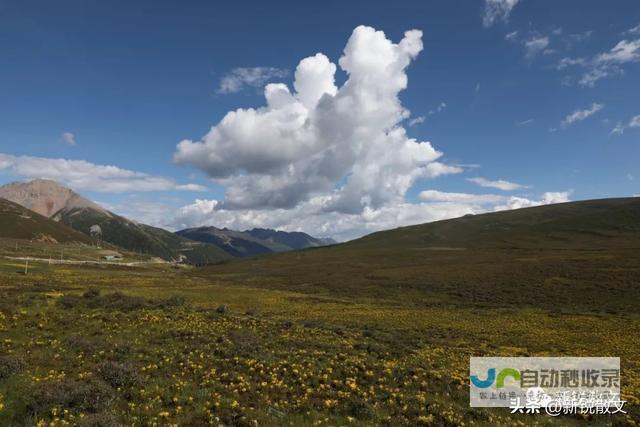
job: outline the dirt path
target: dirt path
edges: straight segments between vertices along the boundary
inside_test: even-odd
[[[1,258],[17,261],[31,261],[52,264],[61,264],[84,265],[88,264],[105,265],[132,266],[163,264],[170,264],[166,261],[155,260],[153,261],[145,261],[123,262],[106,261],[88,260],[64,260],[49,258],[20,257],[5,256]]]

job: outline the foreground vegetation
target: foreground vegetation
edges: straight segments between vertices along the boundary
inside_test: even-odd
[[[640,230],[640,200],[622,199],[610,201],[577,203],[472,217],[380,233],[344,245],[258,257],[202,268],[192,268],[158,264],[117,265],[32,263],[26,276],[21,260],[0,259],[0,425],[76,425],[99,426],[134,425],[412,425],[637,425],[640,418]],[[475,409],[469,408],[468,377],[469,356],[616,356],[621,358],[622,392],[628,414],[590,418],[513,414],[506,409]],[[21,252],[54,250],[34,242],[21,248]],[[80,245],[69,256],[84,256]],[[14,243],[0,253],[15,251]]]
[[[510,415],[508,410],[471,410],[468,403],[468,358],[472,355],[620,355],[623,366],[623,388],[630,416],[594,420],[598,423],[632,424],[638,413],[640,377],[637,331],[640,327],[637,313],[592,313],[552,312],[539,308],[479,308],[472,305],[406,304],[390,289],[386,298],[348,297],[244,285],[198,277],[199,270],[178,270],[163,266],[141,268],[40,265],[32,274],[22,275],[16,265],[6,262],[0,269],[0,424],[29,425],[205,425],[437,425],[539,423],[578,424],[579,418],[550,419],[544,416]]]

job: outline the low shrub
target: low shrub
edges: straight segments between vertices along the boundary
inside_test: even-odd
[[[53,406],[95,413],[99,412],[108,407],[115,397],[115,392],[108,384],[103,381],[95,379],[81,381],[66,379],[61,381],[43,382],[35,384],[31,387],[27,408],[35,416],[48,413]]]
[[[123,388],[136,386],[141,383],[141,379],[136,368],[132,364],[127,362],[123,363],[112,361],[107,361],[97,365],[97,373],[105,382],[115,388]]]
[[[9,355],[2,355],[0,358],[0,380],[7,378],[12,375],[17,374],[21,372],[26,368],[26,364],[23,359],[17,356]]]
[[[93,289],[84,293],[82,297],[75,295],[64,295],[58,299],[57,303],[61,308],[70,309],[76,307],[95,309],[101,308],[124,311],[131,311],[145,309],[167,309],[184,306],[187,300],[180,296],[174,296],[164,299],[154,299],[137,296],[130,296],[121,292],[117,292],[101,295],[98,290]]]

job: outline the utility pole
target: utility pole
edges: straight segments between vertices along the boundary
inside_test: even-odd
[[[28,273],[28,260],[29,259],[25,260],[25,267],[24,274],[27,275]]]

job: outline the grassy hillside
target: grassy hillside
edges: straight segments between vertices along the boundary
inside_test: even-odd
[[[4,199],[0,199],[0,237],[4,238],[36,240],[65,243],[74,242],[90,244],[91,240],[88,236],[38,214],[10,201]]]
[[[166,260],[179,260],[183,255],[189,263],[196,264],[216,263],[230,258],[228,254],[216,247],[188,240],[162,229],[134,222],[114,214],[106,213],[92,209],[81,208],[63,212],[58,215],[61,221],[79,231],[88,233],[91,226],[96,225],[101,227],[103,240],[110,243],[135,252],[156,256]]]
[[[413,226],[375,233],[347,244],[345,248],[384,247],[390,250],[416,248],[423,248],[440,245],[470,248],[505,248],[560,249],[575,248],[579,249],[632,248],[640,248],[640,198],[621,198],[573,202],[476,215]]]
[[[291,289],[336,296],[360,295],[376,298],[393,294],[403,303],[414,306],[440,304],[486,307],[495,305],[544,307],[594,311],[610,310],[614,311],[639,310],[640,287],[634,285],[640,282],[640,198],[587,201],[546,206],[472,216],[379,232],[345,244],[231,262],[226,265],[199,270],[196,274],[228,281],[247,282],[278,289]]]

